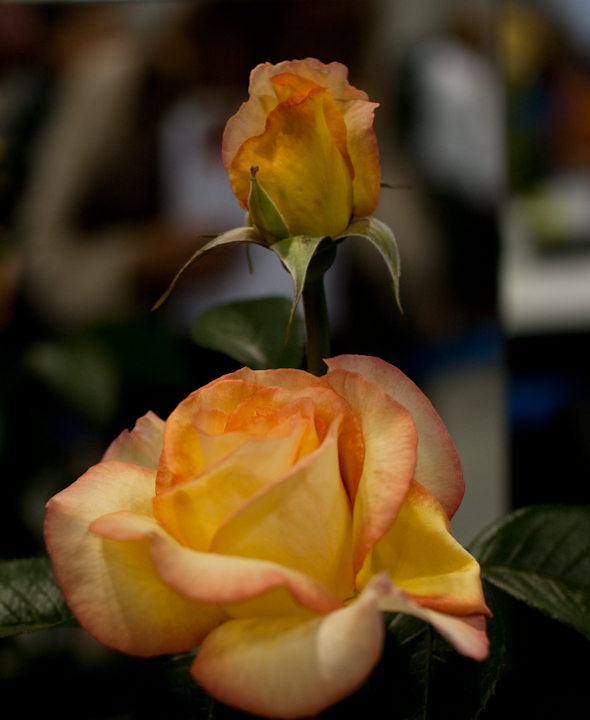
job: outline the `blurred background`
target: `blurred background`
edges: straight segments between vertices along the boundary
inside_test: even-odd
[[[369,244],[352,239],[342,245],[327,280],[335,352],[374,354],[400,367],[428,394],[446,423],[460,453],[466,477],[466,498],[452,525],[458,540],[466,545],[486,525],[513,508],[535,503],[589,503],[590,495],[590,5],[584,0],[227,0],[168,2],[24,3],[0,5],[0,474],[6,511],[0,526],[0,559],[44,554],[42,527],[45,501],[99,461],[109,442],[150,408],[164,418],[192,390],[238,365],[226,357],[196,346],[189,338],[192,319],[218,302],[280,294],[291,297],[291,280],[272,253],[254,247],[252,275],[241,248],[215,253],[193,268],[160,311],[148,313],[181,264],[204,242],[201,233],[218,233],[245,223],[220,160],[221,135],[227,120],[247,97],[248,72],[257,64],[311,56],[348,65],[351,82],[381,104],[375,119],[384,181],[399,188],[383,190],[376,215],[392,228],[400,246],[402,316],[395,306],[384,264]],[[19,697],[24,688],[38,686],[42,692],[24,701],[24,707],[59,707],[62,718],[130,718],[150,664],[114,655],[73,629],[0,641],[0,679],[5,697]],[[504,679],[483,716],[577,716],[588,665],[575,657],[588,654],[582,639],[534,613],[506,603],[508,658]],[[74,683],[93,702],[65,702],[63,692]]]

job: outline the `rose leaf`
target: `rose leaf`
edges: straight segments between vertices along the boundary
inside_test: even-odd
[[[196,343],[202,346],[226,354],[253,369],[265,369],[285,367],[300,368],[302,363],[304,348],[304,330],[302,318],[296,315],[287,341],[286,334],[290,316],[290,301],[283,297],[269,297],[259,299],[234,302],[214,307],[199,316],[193,323],[191,333]]]
[[[340,236],[334,239],[339,240],[349,236],[359,236],[368,239],[378,250],[384,259],[392,279],[392,286],[398,307],[402,310],[399,294],[400,266],[400,262],[399,253],[396,240],[390,228],[380,221],[374,218],[364,218],[366,219],[354,220]]]
[[[562,506],[534,506],[518,510],[495,522],[479,534],[468,549],[479,561],[483,577],[499,588],[553,618],[574,628],[590,639],[590,507]]]
[[[180,720],[212,720],[217,715],[214,711],[217,704],[194,680],[190,673],[190,668],[195,656],[195,651],[167,658],[153,665],[150,672],[146,674],[143,685],[137,693],[137,702],[133,715],[134,720],[159,720],[164,717]]]
[[[0,637],[41,630],[54,626],[76,626],[77,623],[67,605],[55,577],[49,560],[45,558],[30,558],[0,562]]]

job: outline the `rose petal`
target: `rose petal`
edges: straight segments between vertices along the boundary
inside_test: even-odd
[[[339,458],[342,477],[350,498],[354,501],[364,462],[365,448],[359,421],[347,402],[336,393],[327,381],[300,370],[286,369],[259,371],[244,368],[234,373],[232,377],[259,384],[272,388],[272,402],[279,406],[293,398],[310,397],[313,401],[316,415],[322,418],[328,427],[337,418],[341,418],[339,441]]]
[[[338,104],[330,93],[322,92],[326,90],[313,81],[293,73],[288,72],[274,76],[271,80],[280,103],[290,100],[292,105],[298,105],[312,93],[323,98],[324,102],[323,108],[332,138],[346,164],[352,178],[354,178],[354,169],[347,148],[347,127]]]
[[[454,615],[490,614],[485,602],[480,579],[480,568],[477,562],[452,536],[448,519],[442,507],[433,495],[415,481],[412,482],[394,524],[374,547],[357,579],[358,586],[362,588],[372,576],[385,570],[395,585],[406,593],[415,604]]]
[[[271,84],[273,87],[279,104],[291,98],[295,98],[295,102],[299,102],[305,98],[311,90],[322,89],[320,85],[309,79],[291,72],[286,72],[277,74],[270,78]]]
[[[303,433],[307,430],[306,422],[296,423],[289,437],[249,439],[217,463],[192,479],[156,496],[153,502],[154,515],[162,524],[182,545],[205,552],[211,548],[211,542],[219,526],[236,512],[258,491],[290,471],[298,454]]]
[[[206,431],[219,430],[219,422],[224,416],[229,416],[236,406],[256,390],[256,386],[252,383],[232,379],[228,376],[220,378],[192,393],[176,407],[167,420],[164,432],[164,442],[157,473],[156,486],[158,494],[175,485],[184,482],[204,469],[204,462],[200,446],[198,434],[194,419],[198,418],[199,426]]]
[[[229,557],[212,553],[201,553],[181,546],[152,519],[145,516],[127,512],[118,512],[101,516],[92,523],[91,531],[114,542],[131,544],[138,541],[151,541],[151,553],[158,572],[163,581],[186,597],[199,602],[193,606],[197,609],[203,607],[219,611],[219,606],[231,608],[235,606],[239,618],[244,611],[250,617],[265,617],[288,616],[308,618],[314,614],[327,612],[339,608],[342,604],[325,587],[302,574],[276,564],[248,558]]]
[[[234,556],[254,558],[278,563],[298,571],[320,582],[343,601],[354,594],[351,557],[351,514],[349,502],[340,477],[337,445],[338,423],[334,421],[322,446],[298,463],[291,471],[256,494],[218,529],[211,546],[211,551]]]
[[[104,455],[102,461],[119,461],[136,464],[149,469],[157,469],[159,460],[163,445],[164,431],[165,422],[151,411],[137,420],[136,424],[132,431],[124,430],[111,444]]]
[[[286,368],[280,369],[262,370],[256,371],[245,367],[223,377],[219,380],[239,380],[271,387],[283,388],[291,390],[299,390],[315,387],[331,388],[325,380],[325,379],[311,375],[305,371],[301,370]]]
[[[239,112],[228,121],[223,137],[222,157],[225,167],[228,171],[239,149],[248,138],[261,135],[264,131],[267,116],[278,104],[278,99],[270,78],[280,74],[290,72],[303,76],[328,89],[339,104],[352,100],[367,100],[367,94],[348,84],[348,69],[340,63],[335,62],[325,65],[312,57],[301,61],[286,61],[273,65],[269,63],[261,64],[254,68],[250,77],[249,91],[250,99],[241,106]]]
[[[380,593],[388,592],[381,579],[377,579],[364,592],[357,601],[324,617],[305,622],[291,618],[229,621],[213,631],[202,644],[191,670],[196,679],[211,696],[227,704],[257,715],[279,718],[298,718],[314,715],[348,695],[365,681],[380,657],[384,636],[383,620],[376,607]]]
[[[407,376],[393,366],[377,358],[357,355],[343,355],[326,361],[330,369],[339,369],[357,373],[382,387],[385,392],[409,410],[418,432],[418,457],[414,478],[432,493],[441,503],[450,519],[460,505],[464,491],[464,481],[459,456],[444,424],[428,399]]]
[[[386,394],[380,386],[367,380],[356,373],[334,370],[325,377],[336,392],[347,401],[360,422],[365,445],[365,458],[362,474],[354,504],[353,527],[353,565],[355,573],[359,571],[368,552],[391,526],[404,499],[415,469],[417,436],[415,427],[409,412],[401,405]]]
[[[382,593],[377,600],[377,605],[381,610],[389,612],[400,612],[412,615],[432,625],[448,640],[459,653],[480,661],[486,659],[489,653],[489,642],[486,632],[486,621],[484,615],[473,615],[462,617],[458,617],[421,607],[414,603],[405,593],[394,586],[390,585],[388,594]],[[373,581],[377,578],[385,576],[382,574],[374,577]]]
[[[50,500],[45,525],[46,544],[58,580],[69,606],[85,629],[103,643],[113,648],[136,655],[145,656],[184,651],[194,647],[206,633],[218,624],[224,616],[220,608],[206,606],[184,596],[161,579],[151,557],[149,540],[119,542],[98,536],[89,531],[90,524],[103,514],[125,510],[155,524],[151,514],[151,502],[154,491],[155,472],[138,466],[119,462],[106,462],[93,467],[77,481]]]
[[[326,89],[311,90],[301,102],[295,103],[293,98],[281,103],[268,115],[264,132],[245,141],[238,151],[229,170],[232,190],[246,210],[250,185],[250,168],[255,165],[259,167],[257,179],[280,211],[292,235],[330,236],[335,237],[347,227],[352,210],[352,177],[349,167],[350,159],[346,150],[346,128],[341,111]]]
[[[380,193],[381,171],[379,163],[379,150],[376,136],[373,129],[374,111],[380,104],[360,100],[347,102],[344,116],[347,132],[347,147],[354,169],[353,192],[353,214],[358,217],[365,217],[371,215],[378,205]]]

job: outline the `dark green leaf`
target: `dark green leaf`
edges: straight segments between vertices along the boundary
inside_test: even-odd
[[[192,327],[192,337],[200,345],[226,354],[253,369],[264,369],[284,367],[300,367],[303,359],[304,343],[304,333],[303,322],[299,316],[295,316],[289,338],[285,341],[290,314],[290,301],[283,297],[269,297],[260,299],[236,302],[215,307],[198,317]]]
[[[562,506],[533,506],[516,511],[489,526],[471,544],[469,550],[478,560],[482,569],[482,576],[501,589],[553,618],[571,626],[590,639],[590,507]]]
[[[257,167],[252,167],[251,171],[250,190],[248,204],[251,219],[256,228],[268,244],[272,244],[278,240],[286,239],[290,235],[288,227],[280,212],[272,200],[261,186],[256,177]]]
[[[196,682],[190,674],[190,668],[195,656],[195,651],[166,659],[154,665],[151,671],[145,678],[145,684],[137,694],[139,701],[133,715],[133,720],[161,720],[161,718],[170,718],[174,720],[212,720],[215,703]]]
[[[146,678],[145,688],[140,689],[138,696],[140,700],[133,714],[133,720],[160,720],[165,717],[175,720],[244,720],[258,717],[231,708],[213,699],[199,686],[190,673],[190,668],[196,653],[194,651],[167,659],[155,667],[153,672]]]
[[[263,239],[256,229],[251,227],[240,227],[228,231],[216,237],[194,253],[191,257],[181,268],[176,274],[168,288],[155,304],[151,310],[157,309],[168,297],[179,279],[184,273],[188,269],[202,258],[217,248],[233,244],[248,243],[252,243],[268,247],[268,245]]]
[[[288,327],[290,328],[293,321],[298,303],[304,288],[309,265],[317,249],[324,238],[320,237],[297,236],[287,238],[273,244],[271,248],[279,257],[284,266],[292,276],[294,287],[294,298],[290,314]]]
[[[56,625],[73,626],[77,624],[65,602],[63,595],[57,583],[49,560],[44,558],[31,558],[11,561],[0,562],[0,637],[45,629]]]
[[[374,218],[367,218],[353,221],[348,227],[336,240],[349,236],[358,236],[366,238],[378,249],[386,263],[392,279],[392,285],[397,304],[401,311],[401,305],[399,295],[400,263],[399,252],[395,238],[389,227],[380,221]]]

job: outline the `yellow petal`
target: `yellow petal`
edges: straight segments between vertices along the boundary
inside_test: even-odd
[[[365,445],[365,458],[361,477],[354,503],[353,542],[353,566],[356,573],[361,568],[368,552],[391,526],[404,499],[415,468],[417,438],[416,429],[408,411],[385,393],[379,385],[370,382],[358,374],[334,369],[325,376],[336,392],[346,400],[359,420]]]
[[[157,474],[156,489],[158,493],[162,492],[173,486],[184,482],[203,470],[204,463],[195,420],[199,423],[200,429],[205,432],[219,432],[224,416],[228,416],[238,404],[256,390],[253,384],[239,380],[235,381],[229,376],[220,378],[192,393],[172,412],[166,423],[164,433],[164,443]]]
[[[328,428],[336,418],[340,418],[339,451],[340,471],[350,499],[355,497],[363,466],[365,450],[360,424],[349,404],[335,392],[329,383],[304,371],[292,369],[284,369],[257,371],[244,368],[234,373],[232,377],[272,388],[272,402],[278,406],[292,399],[307,397],[313,401],[315,414],[323,419]]]
[[[246,140],[233,160],[229,173],[233,191],[246,209],[249,190],[250,167],[259,166],[257,179],[282,214],[292,235],[330,236],[335,237],[348,226],[352,210],[352,179],[349,158],[345,147],[346,129],[342,113],[328,91],[319,88],[311,91],[298,104],[293,97],[281,103],[268,115],[264,133]]]
[[[299,718],[313,715],[347,696],[364,682],[380,657],[384,636],[383,620],[376,608],[382,583],[376,581],[353,603],[328,615],[307,622],[291,618],[229,621],[214,631],[204,640],[191,669],[195,679],[215,698],[241,710],[266,717],[283,718]]]
[[[293,470],[255,495],[217,531],[211,547],[212,551],[235,556],[256,558],[281,564],[305,574],[321,583],[343,601],[353,594],[353,586],[350,539],[351,535],[351,515],[349,503],[339,472],[337,437],[338,423],[333,423],[322,446],[299,462]]]
[[[302,437],[308,425],[303,421],[295,424],[289,436],[276,438],[256,438],[250,439],[196,477],[156,496],[153,503],[154,515],[162,524],[182,545],[204,552],[209,550],[215,533],[222,524],[245,504],[250,497],[291,470],[299,451]]]
[[[413,480],[393,526],[374,547],[357,579],[358,586],[363,587],[371,577],[382,571],[386,571],[395,585],[409,595],[410,599],[418,605],[454,615],[489,614],[483,594],[478,563],[452,536],[448,519],[440,503],[424,488]]]
[[[459,456],[444,424],[428,399],[406,375],[393,366],[377,358],[357,355],[343,355],[326,361],[330,369],[339,369],[357,373],[382,387],[385,392],[409,410],[418,432],[418,455],[414,478],[434,495],[443,506],[450,519],[460,505],[464,491],[464,481]]]
[[[45,525],[46,544],[58,580],[69,606],[85,629],[104,644],[127,653],[144,656],[184,651],[191,648],[225,616],[219,607],[207,607],[184,596],[161,579],[151,555],[149,539],[122,541],[101,537],[89,531],[89,525],[103,514],[125,511],[157,526],[151,514],[151,500],[154,492],[155,472],[138,466],[119,462],[106,462],[93,467],[82,477],[50,500]]]
[[[276,564],[248,558],[229,557],[213,553],[201,553],[181,546],[152,519],[135,513],[121,511],[101,516],[91,523],[90,532],[107,539],[116,546],[151,545],[151,556],[159,576],[164,583],[192,601],[193,614],[187,625],[194,634],[194,647],[217,622],[228,618],[224,608],[235,608],[235,614],[230,612],[228,617],[241,617],[244,612],[247,617],[292,617],[309,618],[341,607],[341,602],[319,583],[302,574]],[[133,568],[128,568],[128,572],[133,573]]]
[[[159,460],[163,445],[164,430],[165,422],[152,412],[148,413],[137,420],[135,427],[131,432],[125,430],[113,441],[103,456],[103,462],[116,460],[136,464],[149,469],[157,469]]]

